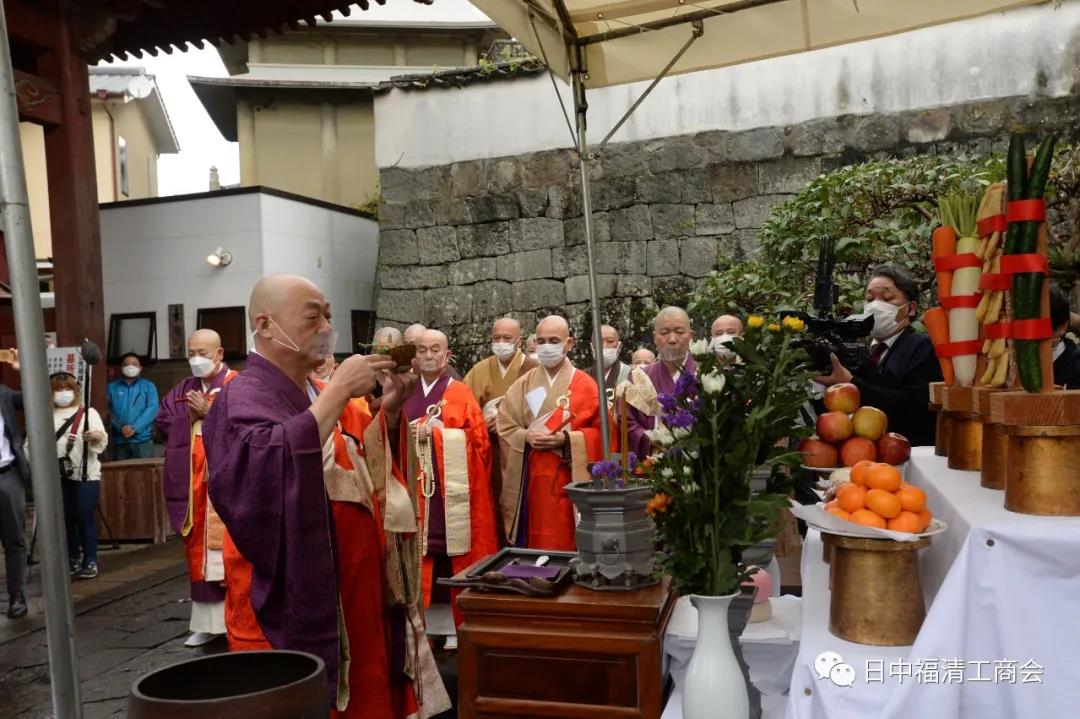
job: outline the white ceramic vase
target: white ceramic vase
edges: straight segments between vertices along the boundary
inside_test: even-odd
[[[698,611],[698,633],[694,650],[683,684],[682,710],[684,719],[748,719],[750,711],[748,695],[744,676],[733,650],[728,621],[729,605],[739,594],[722,596],[691,596],[691,603]]]

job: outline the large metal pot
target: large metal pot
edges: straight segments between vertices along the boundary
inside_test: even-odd
[[[128,719],[220,719],[240,717],[247,719],[325,719],[328,715],[328,694],[324,662],[319,658],[308,653],[289,651],[253,651],[214,655],[177,663],[142,676],[133,683],[128,702]]]

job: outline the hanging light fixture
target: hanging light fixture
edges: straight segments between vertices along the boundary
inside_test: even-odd
[[[227,266],[232,263],[233,258],[232,254],[221,247],[219,247],[211,253],[205,258],[207,263],[214,267],[222,268]]]

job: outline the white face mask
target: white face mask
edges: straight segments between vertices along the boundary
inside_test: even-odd
[[[897,315],[900,307],[883,300],[874,300],[864,305],[864,313],[874,316],[874,325],[871,331],[871,336],[876,339],[885,339],[895,334],[898,328]]]
[[[676,347],[664,347],[660,349],[660,360],[667,362],[680,362],[685,359],[686,352]]]
[[[528,359],[535,361],[539,361],[538,354],[535,352],[527,354]]]
[[[301,348],[271,317],[269,322],[274,325],[286,341],[282,341],[272,336],[271,340],[298,353],[308,355],[323,360],[333,354],[340,334],[332,329],[321,331],[315,334],[309,342],[306,350]],[[257,331],[251,334],[256,335]]]
[[[63,408],[71,406],[75,399],[75,392],[71,390],[61,390],[54,393],[54,401],[57,406]]]
[[[607,347],[603,348],[603,365],[605,369],[610,367],[618,361],[621,344],[619,346],[612,348]]]
[[[438,359],[434,357],[425,357],[418,360],[418,364],[422,372],[427,373],[433,373],[441,370],[446,366],[445,362],[440,363]]]
[[[122,367],[121,371],[124,377],[129,378],[135,378],[139,376],[141,372],[141,368],[137,366],[133,365],[126,365]]]
[[[189,358],[189,365],[193,376],[200,378],[206,378],[212,373],[215,363],[212,359],[200,356],[194,356]]]
[[[537,358],[542,365],[547,368],[553,368],[561,363],[565,355],[565,343],[547,343],[537,345]]]
[[[499,342],[493,342],[491,346],[492,353],[499,359],[504,361],[513,357],[517,350],[517,345],[513,343]]]
[[[718,354],[728,349],[737,335],[729,333],[723,333],[713,337],[712,339],[711,346],[714,352]]]

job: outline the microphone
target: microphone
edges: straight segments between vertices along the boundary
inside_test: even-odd
[[[101,360],[101,355],[100,350],[97,344],[86,338],[79,348],[80,354],[87,364],[92,366],[98,364]]]

